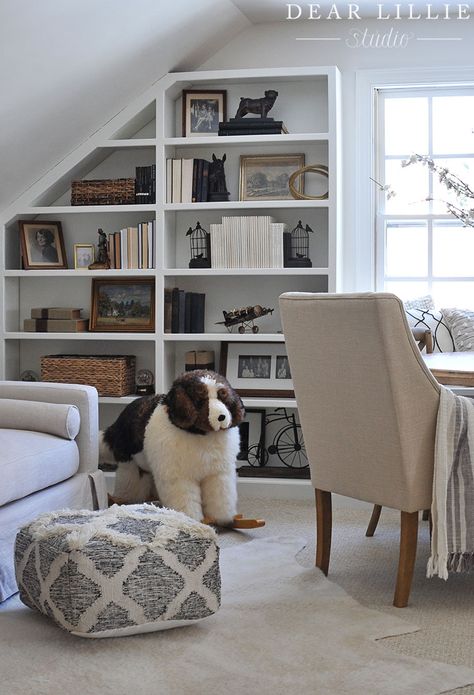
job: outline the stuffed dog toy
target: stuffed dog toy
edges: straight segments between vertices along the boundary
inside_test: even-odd
[[[223,526],[228,525],[239,526],[234,520],[243,518],[236,515],[236,458],[239,451],[239,424],[244,420],[245,412],[241,399],[224,377],[207,370],[194,370],[178,377],[166,395],[146,396],[135,400],[124,409],[116,421],[101,434],[100,449],[100,462],[117,462],[118,466],[114,497],[130,503],[141,502],[158,497],[164,506],[180,511],[199,521],[205,520]],[[263,522],[247,525],[242,521],[240,528],[263,525]]]

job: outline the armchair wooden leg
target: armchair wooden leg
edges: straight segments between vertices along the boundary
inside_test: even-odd
[[[416,556],[418,529],[418,512],[409,513],[401,511],[401,518],[400,541],[400,550],[397,580],[393,604],[396,607],[402,608],[407,606],[410,592]]]
[[[316,511],[317,540],[316,557],[316,566],[321,569],[327,577],[330,557],[332,528],[332,504],[331,493],[323,490],[315,489]]]
[[[381,512],[383,506],[375,504],[373,508],[372,515],[367,528],[365,536],[372,537],[374,534],[377,527]]]

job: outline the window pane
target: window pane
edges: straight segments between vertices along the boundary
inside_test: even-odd
[[[445,184],[441,183],[437,174],[433,174],[433,212],[439,214],[445,214],[447,211],[444,201],[449,202],[463,209],[474,208],[474,199],[460,199],[453,191],[448,189]],[[437,165],[447,168],[449,172],[456,175],[474,191],[474,159],[460,158],[451,158],[447,159],[435,159]]]
[[[443,277],[474,277],[474,228],[470,227],[464,227],[460,224],[438,222],[433,225],[433,275]]]
[[[433,97],[433,154],[443,154],[474,153],[474,137],[473,133],[474,123],[474,96],[453,96]]]
[[[429,173],[427,167],[421,165],[415,164],[405,167],[401,166],[402,159],[386,160],[384,183],[390,185],[396,195],[385,202],[385,210],[387,214],[416,214],[427,213],[429,210],[429,203],[425,201],[429,194],[428,182],[429,180]]]
[[[428,100],[425,96],[415,98],[385,98],[385,153],[391,155],[407,155],[413,152],[424,153],[428,152]]]
[[[398,277],[426,276],[428,271],[428,236],[426,224],[413,224],[389,222],[386,228],[386,275]]]
[[[397,295],[403,301],[420,297],[425,296],[429,293],[429,287],[427,282],[399,281],[387,281],[384,286],[384,290]]]
[[[472,309],[474,306],[474,282],[433,282],[432,291],[431,293],[435,302],[435,306],[441,308],[446,307],[467,308]]]

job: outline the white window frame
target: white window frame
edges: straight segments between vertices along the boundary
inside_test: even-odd
[[[474,67],[460,67],[366,70],[356,71],[356,103],[355,152],[356,156],[353,168],[353,179],[356,187],[355,268],[354,281],[356,291],[376,290],[377,284],[376,241],[375,206],[376,187],[369,178],[377,179],[376,158],[376,130],[378,121],[376,111],[377,91],[381,89],[418,87],[421,89],[435,86],[452,87],[464,87],[474,85]]]

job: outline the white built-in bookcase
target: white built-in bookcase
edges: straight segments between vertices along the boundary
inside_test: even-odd
[[[25,368],[39,372],[41,354],[78,353],[136,354],[138,368],[150,368],[155,375],[157,392],[166,392],[174,378],[184,369],[184,354],[189,349],[214,350],[218,364],[221,340],[283,342],[277,296],[285,291],[337,291],[340,287],[340,232],[341,168],[339,71],[334,67],[170,73],[110,121],[33,186],[2,216],[3,233],[0,251],[1,312],[0,349],[1,378],[16,380]],[[186,230],[198,220],[206,230],[224,214],[239,215],[268,214],[293,229],[300,218],[316,232],[310,237],[310,255],[314,267],[302,269],[189,269],[190,251]],[[99,226],[107,233],[155,218],[157,236],[155,270],[21,270],[18,224],[18,220],[59,220],[62,225],[69,268],[73,268],[73,243],[96,243]],[[23,333],[23,322],[33,306],[81,306],[89,316],[92,277],[134,277],[150,275],[156,277],[156,329],[154,334],[48,333]],[[270,116],[285,123],[290,133],[279,135],[186,138],[181,136],[181,94],[183,89],[206,89],[227,89],[227,117],[235,116],[240,97],[260,97],[269,88],[280,92]],[[298,200],[239,202],[239,159],[241,154],[298,153],[305,152],[306,164],[326,164],[329,168],[327,200]],[[230,201],[222,203],[165,204],[165,158],[211,158],[213,153],[220,158],[226,152],[225,172]],[[156,164],[157,182],[156,205],[70,206],[71,180],[134,177],[136,166]],[[193,335],[163,333],[163,289],[173,287],[206,293],[205,334]],[[259,334],[228,333],[225,328],[214,323],[222,319],[222,310],[256,304],[276,309],[272,315],[259,320]],[[100,398],[102,425],[109,423],[131,398]],[[245,398],[247,407],[296,407],[294,399]],[[311,193],[317,190],[310,174],[306,176],[305,191]]]

